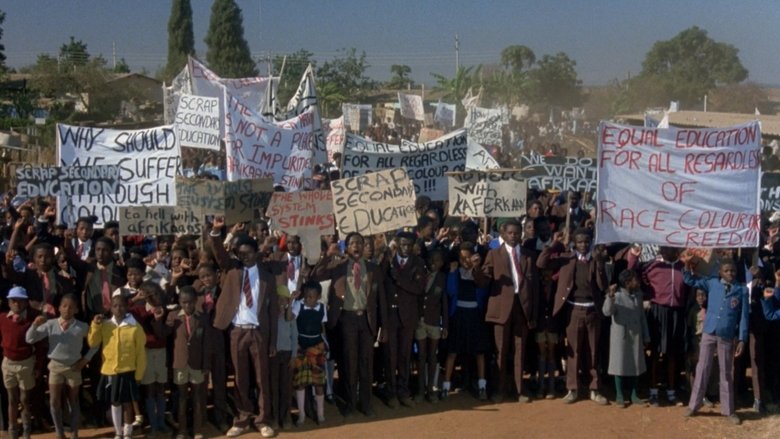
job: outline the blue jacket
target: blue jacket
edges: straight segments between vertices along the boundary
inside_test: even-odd
[[[764,315],[767,320],[780,320],[780,287],[776,287],[774,291],[774,296],[769,298],[762,298],[761,302],[763,307]]]
[[[450,317],[454,315],[457,307],[458,287],[460,278],[460,271],[456,270],[455,272],[449,272],[447,275],[447,289],[449,313]],[[476,287],[476,296],[478,305],[478,309],[482,312],[484,311],[489,296],[489,292],[487,289]]]
[[[726,295],[726,285],[718,277],[700,278],[685,269],[684,274],[684,282],[690,286],[707,292],[708,302],[703,331],[708,334],[716,335],[722,338],[732,340],[736,338],[746,343],[748,338],[749,304],[747,288],[742,284],[736,283],[731,285],[730,291]]]

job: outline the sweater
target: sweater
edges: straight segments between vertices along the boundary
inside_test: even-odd
[[[24,312],[26,318],[20,319],[16,322],[14,322],[8,312],[0,314],[0,341],[3,351],[3,356],[13,361],[22,361],[27,359],[34,355],[36,356],[36,368],[41,368],[45,366],[46,350],[46,341],[39,341],[34,345],[26,342],[26,333],[40,312],[28,307]]]
[[[136,380],[139,381],[143,378],[146,367],[146,354],[145,350],[146,338],[144,331],[131,314],[127,314],[122,322],[118,326],[114,317],[99,324],[93,321],[89,328],[88,343],[91,349],[103,345],[101,374],[108,376],[134,371]]]
[[[63,331],[58,318],[49,320],[38,327],[30,326],[26,333],[26,341],[31,344],[49,337],[48,358],[66,365],[72,365],[82,359],[81,353],[84,341],[87,336],[89,328],[86,323],[73,319],[67,331]],[[93,356],[97,353],[98,348],[92,348],[83,357],[87,360],[91,360]]]

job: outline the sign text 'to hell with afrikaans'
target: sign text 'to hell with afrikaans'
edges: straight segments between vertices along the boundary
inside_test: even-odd
[[[757,121],[733,127],[710,129],[669,128],[665,129],[624,126],[603,122],[600,127],[598,156],[599,172],[597,206],[596,243],[631,242],[678,247],[756,247],[759,242],[760,223],[759,210],[760,126]]]

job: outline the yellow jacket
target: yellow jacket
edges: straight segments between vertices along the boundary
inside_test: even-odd
[[[143,378],[146,367],[146,355],[145,351],[146,337],[144,330],[129,313],[118,326],[114,317],[99,324],[92,321],[88,335],[88,345],[93,348],[102,345],[102,360],[101,374],[109,376],[134,371],[136,382]]]

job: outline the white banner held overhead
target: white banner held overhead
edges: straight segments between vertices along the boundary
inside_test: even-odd
[[[181,157],[178,139],[173,126],[164,126],[139,130],[120,130],[92,127],[81,127],[57,124],[57,141],[60,166],[118,165],[120,169],[120,183],[117,193],[86,196],[58,197],[59,214],[62,222],[73,225],[78,217],[94,215],[98,218],[97,226],[102,226],[105,222],[118,219],[118,206],[176,206],[175,178],[180,168]]]
[[[410,119],[421,121],[425,121],[425,114],[423,104],[422,97],[418,95],[400,93],[399,91],[398,96],[401,116]]]
[[[759,121],[733,127],[712,129],[652,128],[625,126],[604,122],[600,125],[598,158],[599,174],[598,181],[596,243],[631,242],[677,247],[707,248],[714,247],[758,247],[760,231],[759,199],[760,141],[761,137]]]
[[[520,170],[510,170],[478,171],[469,171],[449,174],[448,180],[449,192],[448,215],[459,217],[463,216],[476,217],[518,217],[526,214],[526,204],[527,186]]]
[[[472,107],[468,109],[466,118],[464,122],[464,126],[468,131],[469,139],[474,142],[484,145],[490,145],[501,146],[503,137],[503,128],[508,113],[503,109],[491,109],[476,107]]]
[[[323,119],[323,130],[326,141],[327,157],[328,162],[332,161],[333,157],[333,154],[337,153],[341,154],[343,151],[346,138],[346,127],[344,121],[344,115],[335,119]]]
[[[219,151],[221,138],[220,131],[220,99],[182,94],[179,98],[179,106],[174,119],[180,145],[186,147],[199,148]]]

